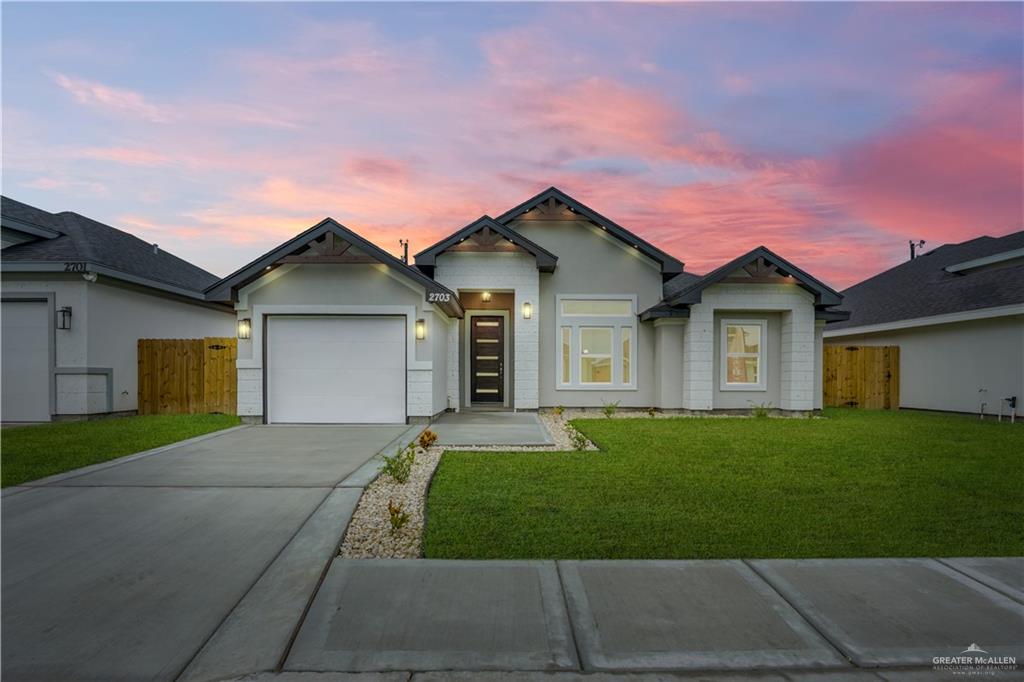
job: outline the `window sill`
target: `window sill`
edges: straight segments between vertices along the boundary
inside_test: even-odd
[[[720,390],[723,391],[755,392],[766,392],[768,388],[764,385],[757,385],[753,384],[743,385],[738,385],[734,384],[728,385],[722,384],[724,385],[720,385]]]
[[[560,385],[555,388],[556,391],[637,391],[639,387],[633,386],[598,385],[584,386],[570,386]]]

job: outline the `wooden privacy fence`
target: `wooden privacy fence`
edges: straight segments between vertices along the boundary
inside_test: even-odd
[[[825,406],[841,406],[871,409],[899,409],[899,346],[859,346],[825,345],[823,385]]]
[[[202,339],[138,339],[138,414],[222,413],[235,415],[237,404],[236,377],[237,339],[229,337],[209,337]]]

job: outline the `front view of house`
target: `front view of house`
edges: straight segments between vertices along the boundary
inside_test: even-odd
[[[385,423],[425,420],[445,411],[477,408],[529,410],[554,406],[595,407],[614,402],[622,408],[704,411],[745,409],[764,404],[784,411],[803,412],[821,408],[822,332],[826,320],[843,319],[839,294],[762,246],[701,277],[684,271],[683,263],[552,187],[496,218],[484,216],[415,256],[414,266],[403,262],[329,218],[207,289],[207,300],[233,303],[238,315],[238,414],[267,423]]]

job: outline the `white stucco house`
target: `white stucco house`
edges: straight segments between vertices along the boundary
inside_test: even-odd
[[[1019,413],[1024,395],[1024,230],[1001,237],[984,236],[957,244],[944,245],[872,277],[843,291],[843,307],[850,312],[849,320],[830,322],[825,329],[825,343],[849,346],[899,346],[899,408],[994,414],[1010,412],[1013,398]]]
[[[137,342],[139,338],[194,338],[235,335],[235,316],[228,306],[207,301],[203,292],[217,277],[125,232],[72,212],[52,213],[3,197],[0,206],[2,245],[0,252],[0,324],[2,399],[0,418],[5,422],[38,422],[66,416],[78,417],[108,413],[131,412],[137,409]]]
[[[701,277],[684,271],[683,263],[553,187],[495,218],[484,216],[421,252],[407,265],[330,217],[204,290],[207,302],[234,306],[238,327],[238,411],[249,420],[270,423],[371,423],[427,420],[446,410],[499,409],[530,410],[555,406],[594,407],[613,401],[621,407],[695,411],[734,410],[764,404],[789,412],[807,412],[821,408],[822,334],[826,321],[844,319],[840,294],[762,246]]]

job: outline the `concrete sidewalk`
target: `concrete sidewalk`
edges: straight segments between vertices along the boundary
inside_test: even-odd
[[[934,657],[957,656],[975,644],[992,656],[1024,658],[1024,559],[876,559],[725,561],[458,561],[334,560],[285,661],[281,680],[327,679],[331,676],[305,678],[299,671],[327,673],[413,671],[420,680],[605,680],[617,674],[650,674],[630,680],[709,679],[767,679],[904,680],[945,678],[932,667]],[[1022,669],[995,672],[995,678],[1014,679]]]
[[[469,445],[501,445],[538,446],[553,445],[554,441],[535,412],[487,411],[464,410],[456,413],[445,413],[432,423],[430,428],[438,434],[438,444],[450,446]]]

